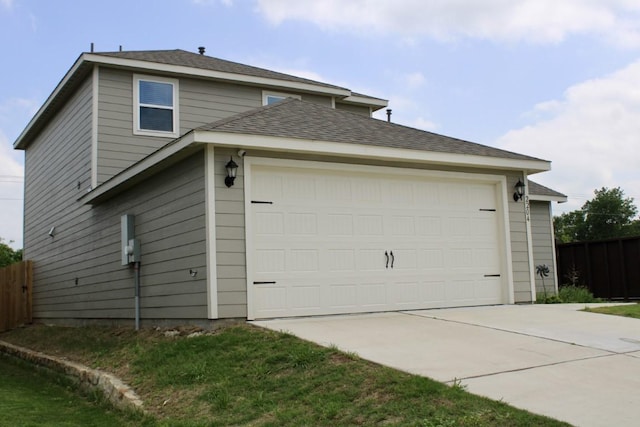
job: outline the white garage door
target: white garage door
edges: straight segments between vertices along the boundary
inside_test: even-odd
[[[478,183],[473,181],[402,173],[384,168],[361,169],[357,172],[341,169],[313,168],[301,161],[288,167],[254,164],[251,168],[249,188],[248,236],[249,318],[261,318],[367,312],[495,304],[505,302],[503,263],[500,247],[499,213],[495,183]]]

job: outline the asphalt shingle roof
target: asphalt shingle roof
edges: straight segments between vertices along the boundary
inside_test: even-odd
[[[293,82],[309,84],[329,88],[339,89],[348,91],[348,89],[338,86],[264,69],[204,55],[194,53],[183,50],[178,49],[174,50],[132,51],[110,52],[104,52],[94,53],[95,55],[151,62],[164,64],[184,66],[200,69],[235,74]]]
[[[533,195],[543,196],[562,197],[568,197],[561,193],[549,188],[528,179],[529,189],[529,193]]]
[[[255,109],[200,127],[199,130],[314,140],[368,145],[382,147],[388,147],[447,153],[493,157],[518,160],[541,160],[536,158],[491,147],[375,119],[321,105],[289,98],[280,102]]]

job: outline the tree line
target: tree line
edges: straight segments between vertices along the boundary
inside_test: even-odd
[[[8,245],[3,238],[0,237],[0,269],[14,263],[22,260],[23,249],[15,250]],[[8,243],[12,243],[11,241]]]
[[[597,240],[633,236],[640,236],[640,219],[637,218],[638,210],[634,203],[634,199],[630,197],[625,197],[624,191],[620,187],[610,188],[603,187],[594,191],[594,198],[585,202],[581,209],[565,213],[554,217],[553,221],[556,239],[562,243]]]

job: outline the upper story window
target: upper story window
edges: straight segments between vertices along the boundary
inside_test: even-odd
[[[170,137],[177,137],[179,133],[178,130],[178,80],[168,78],[134,75],[134,134]]]
[[[297,95],[284,93],[272,92],[263,91],[263,105],[270,105],[276,102],[280,101],[289,97],[294,98],[300,100],[301,96]]]

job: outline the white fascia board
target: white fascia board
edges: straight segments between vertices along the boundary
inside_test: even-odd
[[[15,141],[14,144],[14,149],[24,149],[24,143],[23,139],[33,126],[40,118],[45,111],[47,111],[50,105],[58,96],[64,88],[75,75],[84,62],[82,54],[61,80],[43,104],[29,122]]]
[[[87,53],[82,56],[83,61],[119,67],[134,68],[151,72],[161,72],[186,75],[190,76],[248,84],[298,90],[304,92],[319,93],[336,96],[347,97],[351,94],[351,90],[335,87],[335,88],[301,82],[297,82],[231,73],[202,69],[186,66],[167,64],[122,58],[111,57]]]
[[[349,103],[361,104],[366,105],[377,107],[376,109],[384,108],[388,106],[388,101],[383,99],[367,97],[355,95],[351,95],[341,100],[342,102]]]
[[[530,200],[535,201],[544,201],[553,202],[564,203],[568,201],[568,200],[567,196],[562,196],[542,195],[538,195],[530,194]]]
[[[206,143],[221,146],[228,146],[246,149],[257,149],[269,151],[285,151],[290,153],[313,154],[384,160],[406,161],[420,163],[432,163],[461,166],[489,168],[494,168],[504,170],[525,170],[529,173],[536,173],[550,170],[551,166],[550,162],[542,160],[529,160],[507,159],[485,156],[446,153],[387,147],[381,147],[349,143],[311,140],[219,132],[215,131],[195,130],[193,133],[194,141],[198,143]]]
[[[169,145],[151,154],[122,172],[97,187],[79,199],[83,204],[90,204],[96,199],[102,196],[106,193],[125,183],[134,177],[140,174],[193,144],[194,144],[193,133],[188,133],[180,139]]]

